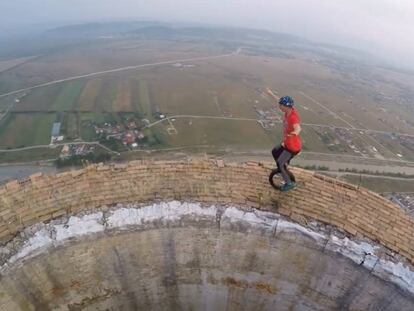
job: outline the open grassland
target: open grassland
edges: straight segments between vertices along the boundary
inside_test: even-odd
[[[66,121],[66,128],[64,133],[65,135],[66,140],[72,141],[73,140],[80,137],[80,114],[78,113],[68,113],[68,115]]]
[[[204,145],[211,146],[247,149],[258,149],[269,148],[274,142],[273,136],[267,134],[257,122],[234,120],[200,119],[184,118],[180,118],[170,124],[167,122],[162,123],[150,129],[155,128],[162,141],[165,146],[174,147],[178,147],[196,145]],[[169,129],[172,126],[176,131],[169,135]]]
[[[94,111],[97,104],[96,99],[98,95],[101,91],[102,85],[102,79],[90,79],[85,85],[85,86],[82,91],[78,101],[78,105],[77,106],[79,111]]]
[[[298,98],[311,110],[316,110],[324,118],[332,114],[336,125],[341,125],[341,123],[348,127],[353,126],[357,128],[368,128],[372,129],[396,132],[404,132],[414,134],[414,129],[407,121],[413,124],[414,120],[414,107],[408,108],[397,103],[393,103],[390,98],[385,102],[378,103],[374,98],[383,92],[383,90],[370,89],[369,87],[350,82],[340,77],[330,81],[326,81],[325,86],[320,83],[308,85],[304,85],[299,88],[300,91],[293,95]],[[347,92],[341,91],[337,86],[338,84],[347,86]]]
[[[121,80],[117,82],[117,87],[115,100],[113,101],[113,105],[112,110],[115,111],[127,112],[128,111],[134,111],[134,110],[132,106],[131,95],[131,84],[129,80],[127,79],[121,79]]]
[[[59,122],[61,123],[60,134],[64,136],[65,141],[72,141],[78,138],[80,134],[79,129],[79,119],[80,117],[78,113],[74,112],[60,112],[56,114],[56,118],[55,122]]]
[[[13,90],[47,82],[90,73],[99,71],[110,70],[115,68],[167,61],[176,59],[180,59],[196,57],[201,57],[223,53],[221,48],[206,44],[194,42],[180,42],[153,40],[144,40],[129,38],[128,39],[106,40],[95,41],[94,43],[86,44],[73,45],[64,49],[53,50],[30,61],[19,65],[4,72],[0,72],[0,93],[5,93]]]
[[[397,180],[378,177],[357,176],[351,175],[342,176],[341,179],[366,188],[379,193],[388,192],[414,192],[414,182],[411,180]]]
[[[13,113],[2,124],[0,131],[0,146],[3,148],[17,148],[35,145],[46,145],[50,143],[50,138],[52,125],[56,118],[55,114],[37,114]]]
[[[248,76],[258,78],[262,85],[267,83],[281,95],[286,94],[293,95],[302,113],[304,122],[342,126],[353,126],[363,128],[369,128],[381,130],[414,133],[414,127],[409,125],[414,123],[414,106],[409,108],[398,103],[390,104],[391,98],[398,99],[396,85],[403,85],[413,78],[403,77],[391,87],[379,79],[374,86],[367,83],[361,83],[346,76],[341,72],[336,71],[322,65],[299,59],[289,59],[254,57],[239,55],[231,58],[214,60],[209,62],[219,63],[221,67],[231,70],[237,69],[239,76]],[[376,98],[380,95],[389,92],[389,99],[380,104]],[[376,81],[373,77],[372,81]]]
[[[55,148],[43,148],[27,150],[12,152],[4,153],[0,153],[0,163],[21,163],[29,161],[31,162],[34,161],[53,160],[58,158],[61,151],[62,147],[57,147]]]
[[[14,97],[9,96],[9,97],[0,98],[0,113],[7,111],[11,107],[9,106],[14,105]]]
[[[42,88],[36,89],[28,93],[28,95],[23,98],[18,104],[14,105],[13,111],[20,112],[45,112],[50,111],[52,106],[53,106],[56,99],[64,86],[64,84],[59,84],[55,85],[49,86]]]
[[[28,61],[29,61],[34,58],[33,56],[31,57],[25,57],[13,59],[5,60],[0,60],[0,73],[25,63]]]
[[[410,161],[414,161],[414,138],[408,141],[406,145],[403,145],[394,139],[391,138],[386,135],[370,135],[370,137],[374,139],[386,149],[394,153],[395,154],[399,154],[406,159]]]
[[[147,83],[145,80],[141,79],[138,81],[139,89],[139,104],[140,110],[139,110],[142,116],[152,121],[153,120],[152,115],[152,110],[150,97]]]
[[[75,110],[75,106],[77,106],[78,99],[84,85],[84,83],[82,80],[80,80],[65,83],[61,89],[57,96],[54,100],[50,110],[55,111],[71,111]]]
[[[303,150],[306,151],[313,151],[331,153],[332,151],[323,141],[316,131],[309,127],[305,127],[302,132],[301,134],[303,145]]]
[[[113,103],[115,100],[117,96],[117,80],[113,78],[108,78],[103,81],[102,87],[101,91],[96,99],[95,111],[100,112],[112,112],[113,110]]]
[[[409,108],[397,105],[387,106],[374,98],[375,93],[383,92],[395,95],[398,84],[404,77],[392,76],[393,84],[382,82],[365,84],[315,60],[306,59],[302,57],[278,57],[250,56],[242,54],[224,58],[163,65],[123,71],[61,83],[33,90],[18,103],[14,104],[13,113],[0,122],[0,146],[15,147],[49,142],[51,125],[54,119],[62,123],[62,133],[68,141],[75,139],[98,140],[93,125],[112,122],[125,127],[125,116],[131,114],[139,124],[145,118],[152,122],[156,121],[158,112],[168,117],[183,115],[260,119],[258,111],[271,110],[276,102],[263,92],[269,86],[280,96],[293,95],[303,123],[332,126],[366,128],[414,133],[414,114]],[[58,53],[52,53],[23,64],[0,75],[0,90],[7,83],[15,83],[16,79],[23,83],[44,81],[101,70],[166,60],[180,59],[217,54],[221,49],[194,43],[149,41],[144,43],[131,39],[86,46]],[[175,121],[165,120],[145,131],[147,143],[144,148],[174,148],[206,145],[221,148],[253,150],[269,149],[281,141],[281,123],[276,123],[270,131],[264,130],[257,122],[236,120],[183,118],[178,116]],[[349,131],[352,140],[340,137],[333,128],[304,126],[303,132],[304,150],[334,154],[358,155],[352,148],[363,151],[365,157],[397,158],[396,152],[409,160],[414,158],[414,150],[401,146],[400,142],[387,138],[370,137],[357,131]],[[0,108],[8,106],[1,99]]]
[[[244,83],[234,73],[228,74],[210,64],[201,62],[195,62],[186,67],[181,64],[163,66],[149,70],[143,70],[135,77],[140,81],[144,80],[148,88],[150,104],[152,112],[157,108],[163,113],[170,115],[176,115],[183,114],[192,115],[215,116],[232,115],[238,117],[255,117],[256,113],[253,109],[254,101],[257,96],[254,87]],[[144,113],[148,114],[146,90],[141,87],[143,82],[139,82],[140,88],[134,91],[133,100],[138,109]],[[265,103],[269,104],[268,99],[262,98]]]
[[[13,111],[22,112],[43,112],[66,111],[72,111],[77,109],[79,96],[82,90],[84,83],[81,79],[76,81],[72,81],[60,84],[53,85],[33,90],[18,103],[14,105]]]

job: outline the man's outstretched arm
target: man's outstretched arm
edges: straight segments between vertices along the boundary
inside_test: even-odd
[[[279,99],[279,97],[273,93],[273,91],[269,88],[267,86],[266,90],[267,94],[271,96],[273,98],[278,101]]]

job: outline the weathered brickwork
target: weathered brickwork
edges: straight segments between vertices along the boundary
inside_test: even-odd
[[[308,217],[334,225],[353,235],[359,234],[378,242],[407,258],[414,264],[414,220],[400,208],[378,195],[365,189],[305,170],[294,168],[294,172],[300,184],[298,188],[287,193],[281,193],[272,189],[268,182],[271,164],[251,162],[241,164],[210,160],[193,159],[186,161],[133,161],[126,164],[106,165],[93,165],[81,170],[52,175],[35,174],[26,180],[10,182],[0,189],[0,239],[3,244],[8,241],[25,227],[41,221],[47,221],[65,214],[89,210],[104,205],[133,202],[146,202],[163,199],[191,200],[212,203],[218,202],[225,203],[231,202],[264,210],[275,211],[303,223]]]

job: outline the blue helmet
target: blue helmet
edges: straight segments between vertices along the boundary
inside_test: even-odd
[[[281,105],[288,107],[293,107],[294,103],[293,99],[289,96],[284,96],[280,98],[279,103]]]

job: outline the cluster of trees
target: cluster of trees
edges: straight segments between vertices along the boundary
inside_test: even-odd
[[[107,147],[112,150],[120,152],[125,151],[127,150],[120,140],[113,138],[104,138],[104,137],[99,140],[99,143]]]
[[[363,169],[364,170],[351,169],[347,168],[345,169],[339,169],[340,172],[346,172],[362,174],[366,174],[384,176],[396,177],[405,178],[414,178],[414,175],[408,175],[404,173],[396,172],[397,173],[391,172],[381,172],[377,170],[378,171],[371,171]]]
[[[305,169],[317,171],[329,171],[329,167],[325,166],[309,165],[302,166],[300,165],[295,165],[295,166]]]
[[[387,176],[391,177],[408,178],[414,178],[414,175],[409,175],[404,173],[396,172],[397,173],[389,172],[371,171],[365,169],[361,170],[360,170],[353,168],[347,168],[343,169],[340,169],[337,171],[346,173],[365,174],[370,175]],[[295,165],[295,166],[306,169],[310,170],[319,171],[330,171],[329,167],[326,166],[308,165],[303,166],[299,165]]]
[[[60,158],[56,160],[56,166],[59,168],[67,166],[80,166],[85,165],[89,163],[97,163],[107,161],[111,159],[110,155],[106,153],[88,153],[90,154],[79,156],[81,155],[70,156],[72,157],[66,158]]]

